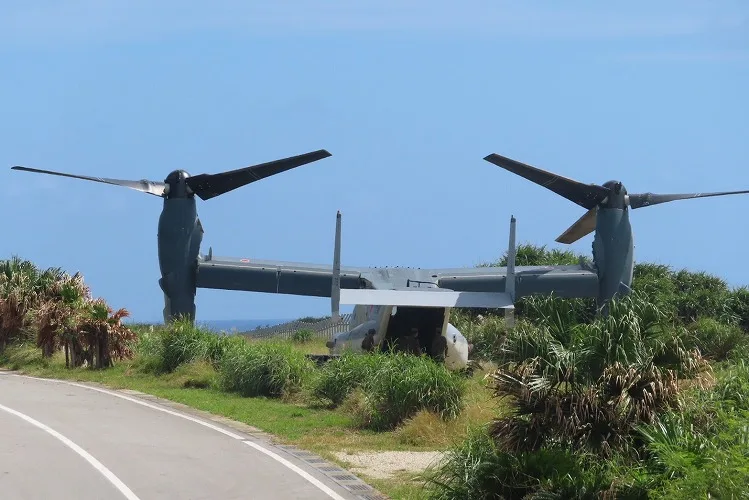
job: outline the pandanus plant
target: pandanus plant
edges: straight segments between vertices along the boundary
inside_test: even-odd
[[[676,403],[680,377],[694,378],[709,367],[697,350],[688,350],[682,340],[684,332],[667,321],[667,317],[654,305],[636,293],[612,303],[609,315],[585,324],[574,324],[568,311],[569,304],[544,297],[534,298],[528,304],[539,320],[537,326],[521,321],[505,340],[503,361],[491,378],[495,395],[507,399],[511,412],[493,422],[491,431],[500,447],[511,451],[534,450],[552,442],[604,453],[625,449],[633,440],[635,426],[653,421],[660,411]]]

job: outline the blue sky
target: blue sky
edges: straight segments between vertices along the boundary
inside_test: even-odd
[[[82,271],[95,293],[141,320],[160,320],[162,306],[155,236],[162,200],[130,190],[82,181],[10,171],[13,164],[106,177],[162,180],[172,169],[183,168],[193,174],[214,173],[326,147],[334,156],[198,204],[205,231],[203,251],[212,245],[215,255],[331,263],[336,209],[343,212],[342,262],[349,265],[468,266],[499,257],[506,250],[510,214],[518,218],[518,241],[555,246],[554,239],[584,212],[580,207],[482,160],[492,151],[586,182],[623,181],[630,192],[681,192],[749,189],[749,5],[742,1],[574,2],[433,1],[213,1],[210,8],[174,1],[10,1],[0,3],[0,149],[6,169],[2,176],[5,232],[0,244],[2,256],[17,254],[43,265]],[[716,273],[733,285],[748,284],[746,215],[749,211],[749,195],[677,202],[632,212],[637,259]],[[292,317],[330,312],[328,299],[210,290],[197,291],[198,319]],[[571,247],[589,255],[592,234]]]

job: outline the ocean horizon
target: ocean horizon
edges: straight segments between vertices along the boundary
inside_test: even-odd
[[[252,331],[256,329],[278,325],[295,320],[293,319],[241,319],[219,320],[203,320],[197,319],[195,323],[199,326],[217,332],[229,332],[227,333]],[[141,321],[134,319],[129,319],[125,323],[151,324],[156,325],[163,325],[163,320],[157,321]]]

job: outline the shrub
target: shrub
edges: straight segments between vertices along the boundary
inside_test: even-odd
[[[746,486],[749,482],[749,416],[746,411],[735,411],[721,399],[723,390],[693,395],[692,400],[679,411],[666,413],[653,425],[641,428],[640,432],[644,439],[648,453],[647,467],[650,475],[649,494],[650,498],[747,498]],[[744,386],[742,391],[744,399],[749,393]]]
[[[613,474],[607,463],[596,461],[594,456],[578,454],[560,448],[548,448],[535,451],[514,454],[501,451],[484,428],[473,428],[465,441],[449,450],[445,458],[436,471],[426,474],[433,498],[439,500],[485,499],[568,498],[600,498],[601,494],[611,489]]]
[[[229,343],[236,342],[232,337],[220,336],[208,330],[202,329],[185,320],[179,320],[171,324],[160,334],[162,341],[160,370],[166,372],[173,372],[180,364],[198,360],[204,360],[217,364],[226,350]]]
[[[295,331],[292,336],[292,341],[299,343],[304,343],[312,340],[314,336],[314,332],[308,329],[300,329],[302,330]]]
[[[141,371],[148,373],[158,373],[163,371],[163,360],[165,343],[162,337],[165,334],[161,331],[154,331],[149,329],[135,328],[137,339],[134,347],[135,355],[132,366]]]
[[[9,346],[0,353],[0,362],[8,367],[12,370],[17,370],[32,366],[47,367],[49,364],[49,359],[44,356],[41,350],[37,348],[31,343],[22,343]]]
[[[685,322],[692,322],[703,316],[709,316],[727,322],[733,322],[737,320],[730,307],[729,292],[726,282],[719,278],[703,272],[691,272],[684,269],[674,274],[674,280],[677,291],[675,299],[678,316]]]
[[[669,266],[649,263],[639,263],[634,266],[632,289],[647,297],[651,303],[660,309],[671,318],[676,318],[677,314],[676,301],[677,287],[673,274]]]
[[[593,322],[572,327],[565,325],[562,314],[547,314],[538,326],[524,324],[512,331],[507,340],[507,361],[492,375],[496,397],[509,397],[510,414],[493,422],[492,433],[505,450],[521,452],[535,451],[549,442],[560,443],[582,452],[591,450],[609,456],[630,445],[633,426],[643,422],[652,422],[656,415],[673,405],[678,391],[677,374],[693,376],[706,367],[699,354],[685,349],[676,330],[668,327],[660,310],[640,294],[633,294],[611,304],[609,315]]]
[[[702,317],[695,322],[688,329],[691,334],[694,346],[698,348],[705,357],[719,361],[725,360],[734,349],[747,343],[747,335],[743,332],[739,326],[725,324],[713,318]]]
[[[568,250],[554,249],[549,250],[544,246],[538,246],[526,243],[517,244],[515,262],[516,266],[535,266],[558,265],[575,265],[580,263],[581,259],[586,262],[591,262],[588,257]],[[507,252],[505,252],[502,258],[492,263],[488,263],[480,264],[479,267],[490,267],[492,266],[507,267]]]
[[[423,409],[436,413],[445,420],[457,417],[463,408],[463,397],[465,389],[465,380],[459,375],[451,372],[442,365],[425,356],[418,357],[398,352],[388,354],[383,362],[378,363],[375,370],[368,374],[363,384],[365,399],[364,407],[358,417],[362,426],[376,430],[392,429],[404,420],[411,417]]]
[[[745,287],[740,287],[730,292],[728,301],[730,309],[735,317],[740,327],[745,330],[749,330],[749,288]]]
[[[740,360],[739,362],[723,369],[718,372],[717,379],[715,384],[710,391],[706,393],[704,397],[710,401],[716,401],[722,409],[732,412],[749,412],[749,366],[744,360]],[[704,410],[714,405],[704,403],[704,399],[695,405]]]
[[[323,366],[313,387],[313,394],[320,399],[330,401],[334,407],[340,405],[352,391],[359,387],[382,365],[387,361],[385,353],[371,353],[367,355],[344,353],[338,358],[331,360]]]
[[[559,340],[565,342],[560,336],[564,336],[571,332],[572,327],[578,324],[591,322],[594,318],[596,310],[595,301],[591,299],[566,299],[552,295],[536,295],[523,298],[521,307],[518,311],[518,315],[529,322],[542,323],[552,329]]]
[[[472,344],[471,358],[488,361],[493,361],[499,359],[501,354],[501,346],[507,332],[507,328],[503,318],[495,316],[478,317],[466,313],[460,310],[456,310],[451,315],[451,323],[456,326],[465,337],[470,345]]]
[[[304,382],[314,369],[314,364],[303,354],[287,343],[276,341],[235,344],[225,351],[218,364],[221,385],[225,390],[235,392],[248,397],[260,396],[279,397],[289,395],[299,390]]]

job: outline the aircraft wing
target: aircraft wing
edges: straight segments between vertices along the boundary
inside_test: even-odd
[[[227,257],[213,257],[209,255],[198,259],[196,284],[198,288],[222,289],[322,297],[331,297],[333,273],[333,266],[329,265]],[[342,267],[340,274],[342,289],[357,289],[366,287],[366,283],[363,279],[363,273],[367,268]]]
[[[212,252],[207,256],[202,256],[198,262],[196,286],[200,288],[224,289],[321,297],[332,297],[333,266],[329,264],[318,264],[226,257],[213,257]],[[341,266],[340,277],[341,298],[346,301],[344,290],[374,289],[395,291],[406,288],[426,288],[436,286],[453,292],[504,292],[508,268],[496,267],[426,269],[417,268]],[[515,268],[516,298],[537,293],[569,297],[595,297],[598,289],[598,277],[594,270],[580,265],[567,266],[519,266]],[[451,298],[445,295],[439,301],[466,301],[470,295],[463,295],[462,299],[457,295]],[[469,302],[482,301],[477,294]],[[410,300],[423,300],[414,296]],[[428,301],[437,299],[423,298]]]
[[[341,303],[350,304],[383,305],[434,307],[493,308],[502,308],[515,309],[512,298],[509,293],[497,292],[462,292],[450,291],[439,288],[422,288],[424,289],[386,290],[375,289],[341,290]]]
[[[598,292],[598,276],[595,269],[582,265],[560,265],[558,266],[521,266],[515,267],[515,293],[517,298],[537,294],[549,294],[553,292],[555,296],[571,298],[596,297]],[[439,287],[455,291],[476,292],[493,292],[505,290],[505,284],[507,276],[507,267],[478,267],[474,268],[435,269],[431,270]]]

